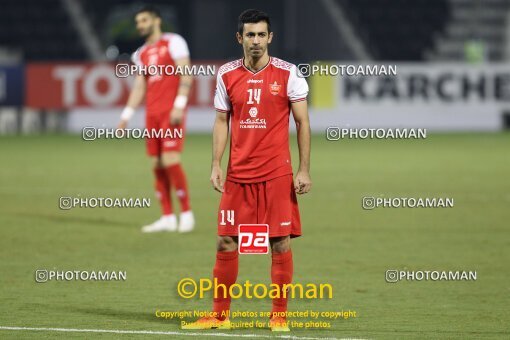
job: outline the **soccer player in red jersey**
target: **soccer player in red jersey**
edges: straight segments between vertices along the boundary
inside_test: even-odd
[[[310,129],[307,105],[308,86],[304,78],[299,77],[296,66],[277,58],[268,55],[268,46],[273,38],[268,15],[257,10],[247,10],[240,15],[237,38],[244,50],[244,58],[225,64],[219,69],[214,103],[217,113],[213,131],[213,155],[211,177],[213,188],[222,193],[218,216],[218,236],[216,262],[212,274],[219,284],[224,284],[227,292],[236,281],[238,272],[238,224],[269,224],[269,241],[272,253],[271,280],[280,287],[292,282],[293,264],[290,239],[301,235],[301,225],[296,194],[305,194],[311,190],[311,180],[309,172],[310,150]],[[230,308],[231,297],[223,298],[223,289],[218,289],[219,296],[214,298],[213,309],[216,317],[206,317],[182,327],[186,329],[230,329],[230,322],[226,315]],[[287,298],[282,296],[273,300],[270,326],[273,331],[289,331],[286,318],[281,316],[287,309]],[[294,179],[291,164],[289,145],[289,119],[291,110],[296,124],[299,153],[299,168]],[[230,157],[225,181],[221,167],[221,160],[227,143],[229,126],[231,130]]]
[[[192,79],[191,75],[165,74],[156,74],[147,71],[144,75],[137,75],[126,106],[121,115],[121,121],[118,128],[122,129],[126,128],[128,122],[145,96],[146,104],[146,126],[147,130],[169,131],[173,132],[161,138],[147,138],[146,143],[147,154],[151,157],[154,171],[156,192],[162,208],[162,217],[155,222],[142,228],[143,232],[175,231],[188,232],[194,229],[194,217],[190,207],[188,187],[180,156],[183,148],[183,139],[174,131],[184,131],[186,114],[186,106]],[[190,65],[189,51],[186,42],[180,35],[173,33],[162,33],[161,28],[161,17],[158,10],[150,5],[139,10],[135,16],[136,27],[140,35],[145,39],[145,43],[133,54],[132,59],[135,65],[146,68],[150,65],[157,65],[157,69],[162,70],[165,66],[169,71],[178,67],[184,68]],[[174,188],[181,205],[181,211],[178,224],[172,207],[171,194]]]

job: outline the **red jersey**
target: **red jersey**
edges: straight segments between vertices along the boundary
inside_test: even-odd
[[[179,59],[189,57],[189,51],[186,42],[180,35],[173,33],[163,33],[161,39],[152,44],[145,44],[138,49],[132,56],[132,60],[136,65],[141,66],[157,65],[160,66],[175,66],[175,61]],[[177,95],[179,84],[179,75],[155,74],[157,75],[146,75],[146,115],[157,115],[165,113],[169,113],[173,106],[174,101]]]
[[[218,72],[215,98],[214,102],[216,110],[229,113],[231,133],[230,156],[226,179],[236,182],[251,183],[266,181],[284,175],[292,174],[292,170],[289,145],[289,119],[291,107],[289,103],[306,100],[308,92],[308,86],[306,80],[298,75],[296,66],[277,58],[270,57],[268,64],[256,73],[244,67],[243,58],[223,65]]]

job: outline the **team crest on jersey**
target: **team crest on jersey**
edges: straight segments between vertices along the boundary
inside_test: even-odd
[[[270,84],[270,93],[273,95],[278,95],[280,91],[281,87],[282,86],[275,81],[273,84]]]
[[[165,46],[161,46],[159,50],[159,55],[160,57],[164,57],[168,52],[167,47]]]

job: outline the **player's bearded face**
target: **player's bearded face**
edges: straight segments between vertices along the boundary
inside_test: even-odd
[[[146,38],[153,34],[155,28],[158,24],[158,18],[151,15],[152,14],[146,13],[139,13],[136,17],[135,19],[136,23],[136,27],[141,37]]]
[[[242,36],[237,33],[238,42],[243,45],[244,55],[254,58],[259,58],[266,54],[268,46],[271,42],[272,38],[272,31],[270,34],[268,31],[267,22],[260,22],[258,23],[252,23],[244,24],[243,32]]]

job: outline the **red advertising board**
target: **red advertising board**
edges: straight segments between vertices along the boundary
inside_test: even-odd
[[[124,106],[127,100],[134,76],[124,78],[116,76],[114,64],[102,63],[32,63],[27,65],[25,84],[26,88],[25,105],[29,107],[40,109],[68,109],[78,107],[111,107]],[[190,106],[212,107],[214,93],[215,75],[201,75],[195,77],[189,101]],[[208,63],[201,61],[201,65],[213,65],[217,67],[220,63],[216,62]]]

